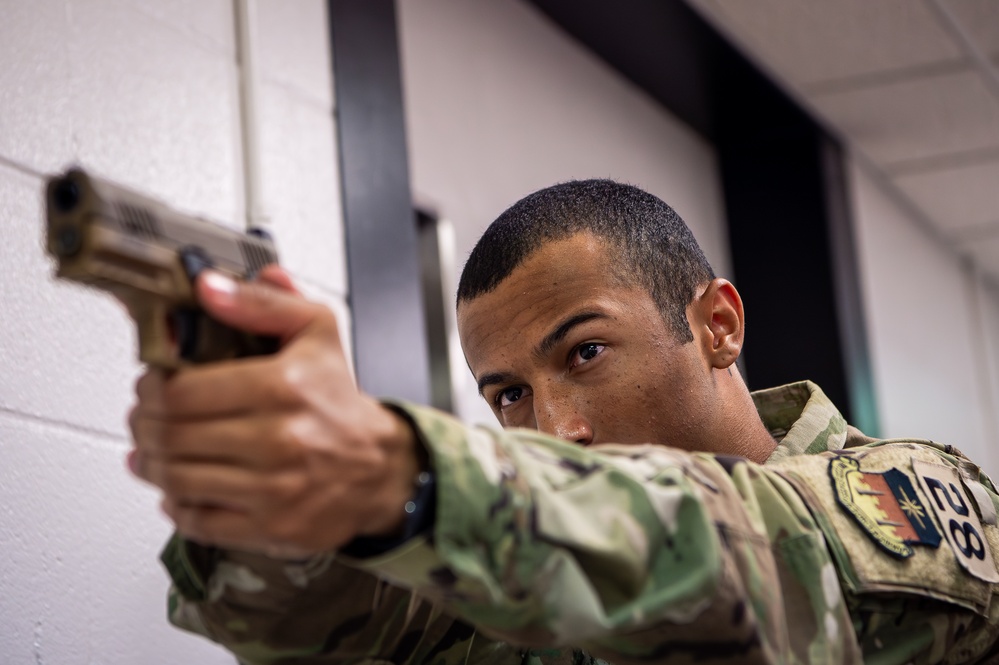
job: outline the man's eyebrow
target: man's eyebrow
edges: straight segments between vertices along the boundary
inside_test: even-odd
[[[559,323],[551,332],[546,335],[534,350],[534,354],[541,358],[547,357],[555,346],[564,339],[569,332],[575,327],[593,319],[600,318],[606,318],[607,315],[599,312],[590,311],[579,313],[571,316]]]
[[[511,374],[499,372],[484,374],[478,381],[478,391],[480,396],[484,396],[484,388],[491,385],[508,382],[513,378]]]
[[[564,339],[573,328],[587,321],[598,318],[606,318],[607,315],[599,312],[589,311],[572,315],[562,321],[549,333],[540,342],[533,352],[537,356],[544,358],[550,353],[554,346]],[[483,375],[477,382],[479,395],[484,397],[484,389],[491,385],[512,382],[514,378],[513,374],[502,372],[491,372]]]

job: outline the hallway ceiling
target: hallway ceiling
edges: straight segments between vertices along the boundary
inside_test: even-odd
[[[748,56],[778,80],[789,93],[819,117],[863,161],[887,181],[898,196],[942,241],[970,259],[999,285],[999,0],[842,0],[819,2],[792,0],[687,0],[691,6],[739,45]]]

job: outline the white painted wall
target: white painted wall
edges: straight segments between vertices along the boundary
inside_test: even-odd
[[[854,162],[850,173],[861,277],[883,437],[926,437],[957,446],[993,475],[999,470],[999,433],[995,429],[995,415],[999,406],[988,387],[999,371],[981,350],[986,343],[995,349],[999,334],[999,300],[995,290],[982,288],[981,306],[976,303],[974,274],[955,252],[942,244],[863,164]],[[981,323],[977,310],[982,309]]]
[[[527,3],[505,0],[403,0],[398,7],[412,184],[416,200],[455,224],[455,279],[477,238],[497,215],[518,199],[542,187],[574,178],[609,177],[641,186],[671,204],[690,225],[719,275],[731,276],[721,192],[715,156],[709,145],[664,108],[558,29]],[[459,356],[456,371],[456,409],[467,421],[496,423]]]
[[[991,404],[986,403],[987,410],[985,423],[986,439],[985,446],[999,459],[999,421],[999,285],[983,281],[979,283],[978,301],[981,311],[982,340],[983,344],[981,364],[986,370],[983,379],[988,382],[985,391],[991,399]],[[999,470],[999,463],[992,468]]]
[[[108,297],[51,279],[52,265],[42,252],[42,176],[74,162],[191,212],[225,223],[242,225],[244,209],[233,0],[19,0],[4,3],[0,31],[0,219],[0,368],[0,661],[5,665],[233,663],[232,657],[206,641],[174,630],[166,622],[165,593],[167,578],[156,557],[170,529],[157,510],[158,496],[125,473],[123,461],[128,444],[125,420],[137,367],[131,322]],[[348,330],[328,37],[324,0],[257,0],[261,31],[256,42],[262,71],[260,98],[264,197],[284,261],[309,294],[329,304],[341,315],[343,332]]]

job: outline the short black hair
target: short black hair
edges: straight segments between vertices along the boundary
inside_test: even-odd
[[[565,182],[534,192],[511,206],[492,223],[477,243],[463,269],[457,295],[459,304],[492,291],[533,253],[546,243],[566,239],[582,232],[590,232],[617,250],[621,267],[616,276],[645,288],[656,304],[669,328],[683,342],[693,341],[693,337],[686,316],[686,308],[694,298],[697,286],[714,279],[715,274],[690,230],[676,212],[659,198],[636,187],[604,179]]]

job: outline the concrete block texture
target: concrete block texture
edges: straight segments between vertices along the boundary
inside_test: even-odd
[[[300,99],[285,88],[270,82],[260,86],[260,128],[262,197],[283,263],[303,277],[336,293],[345,294],[347,287],[342,209],[340,197],[336,139],[332,113]]]
[[[178,27],[135,8],[157,4],[106,0],[44,0],[28,3],[8,3],[0,27],[0,57],[6,65],[0,75],[0,157],[34,171],[51,172],[78,162],[112,179],[170,201],[172,205],[230,223],[241,209],[238,114],[234,57],[229,48],[206,47],[206,40]],[[231,10],[228,22],[218,21],[228,41],[232,41]],[[210,2],[194,15],[205,15]]]
[[[235,26],[232,0],[157,0],[153,2],[146,0],[117,0],[120,2],[155,19],[175,28],[187,36],[199,41],[200,45],[207,50],[215,50],[228,59],[232,59],[235,54]]]
[[[5,230],[4,242],[0,244],[0,349],[4,369],[0,374],[0,410],[14,412],[87,430],[98,431],[120,439],[126,436],[125,416],[132,397],[132,388],[138,369],[134,325],[121,306],[109,296],[84,287],[54,279],[54,262],[44,253],[44,225],[42,203],[42,180],[0,165],[0,227]]]
[[[53,279],[54,263],[44,252],[43,177],[73,162],[188,213],[241,228],[245,223],[244,169],[233,0],[33,0],[4,3],[0,29],[0,224],[5,233],[0,248],[0,553],[0,663],[7,665],[233,663],[232,656],[203,639],[175,631],[166,620],[167,577],[156,557],[171,528],[158,509],[159,494],[130,477],[122,461],[129,446],[126,419],[138,373],[134,323],[109,295]],[[334,308],[349,336],[336,148],[324,4],[319,0],[260,3],[263,21],[255,43],[265,72],[261,89],[262,195],[268,203],[284,265],[300,280],[307,295]]]
[[[5,2],[3,8],[3,18],[0,22],[0,68],[0,157],[25,164],[36,170],[49,171],[57,169],[73,157],[72,129],[73,125],[72,98],[69,90],[72,79],[71,58],[68,45],[71,33],[65,0],[38,0],[31,2]]]
[[[68,4],[72,29],[67,47],[70,57],[71,75],[64,92],[72,99],[74,158],[104,176],[169,202],[172,206],[225,223],[241,225],[242,197],[238,103],[234,55],[206,49],[179,29],[133,8],[135,4],[97,0],[74,0]]]
[[[326,0],[296,0],[292,3],[285,0],[257,0],[256,5],[259,28],[257,45],[262,77],[269,82],[278,84],[304,99],[310,100],[324,109],[332,109],[333,103],[331,54]]]
[[[125,444],[58,426],[35,422],[8,414],[0,414],[0,515],[0,545],[5,563],[0,569],[0,659],[6,665],[65,665],[103,663],[119,665],[188,663],[230,665],[233,657],[206,640],[174,630],[166,621],[166,575],[156,558],[171,529],[158,512],[158,495],[132,478],[124,469]]]

